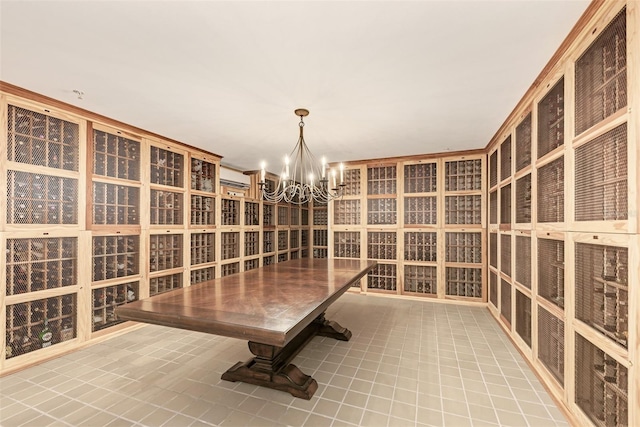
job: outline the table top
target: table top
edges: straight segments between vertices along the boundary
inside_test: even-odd
[[[275,264],[178,289],[117,307],[116,314],[120,319],[138,321],[244,339],[270,345],[284,346],[358,280],[367,274],[378,262],[369,260],[330,259],[305,258]]]

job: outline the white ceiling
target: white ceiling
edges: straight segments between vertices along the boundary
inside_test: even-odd
[[[521,98],[588,5],[586,0],[482,1],[22,1],[1,1],[0,81],[1,80],[224,156],[222,163],[242,170],[257,169],[261,160],[267,160],[269,170],[279,173],[281,158],[292,149],[298,137],[298,119],[292,111],[300,107],[311,110],[305,126],[305,140],[316,156],[326,155],[330,162],[483,148]],[[72,90],[84,91],[84,98],[79,100]]]

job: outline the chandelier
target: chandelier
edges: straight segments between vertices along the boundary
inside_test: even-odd
[[[304,119],[309,113],[307,109],[296,109],[295,114],[300,117],[299,128],[299,139],[290,155],[285,156],[283,168],[275,185],[267,185],[266,179],[265,162],[261,164],[259,187],[264,200],[275,203],[283,201],[289,203],[301,205],[313,200],[316,203],[325,204],[331,200],[342,196],[344,185],[344,168],[342,162],[339,166],[339,178],[335,169],[330,169],[324,157],[318,162],[305,143],[303,135]]]

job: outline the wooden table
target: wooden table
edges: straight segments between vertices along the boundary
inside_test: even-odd
[[[255,357],[245,362],[239,362],[221,376],[224,380],[245,382],[289,392],[294,396],[308,399],[312,397],[318,386],[316,381],[289,362],[316,335],[327,336],[346,341],[350,339],[351,332],[337,323],[325,319],[324,314],[326,309],[356,282],[368,273],[377,263],[373,261],[337,259],[310,259],[306,258],[279,263],[183,288],[117,307],[116,314],[120,319],[143,322],[249,340],[249,349]]]

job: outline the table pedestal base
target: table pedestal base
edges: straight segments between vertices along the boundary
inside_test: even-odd
[[[293,396],[309,400],[318,388],[316,380],[302,372],[298,367],[289,363],[315,335],[331,337],[339,340],[348,341],[352,335],[351,331],[341,326],[336,322],[326,320],[323,313],[305,328],[284,347],[280,347],[249,341],[248,345],[251,352],[255,357],[245,362],[239,362],[224,373],[221,378],[228,381],[239,381],[288,392]]]

